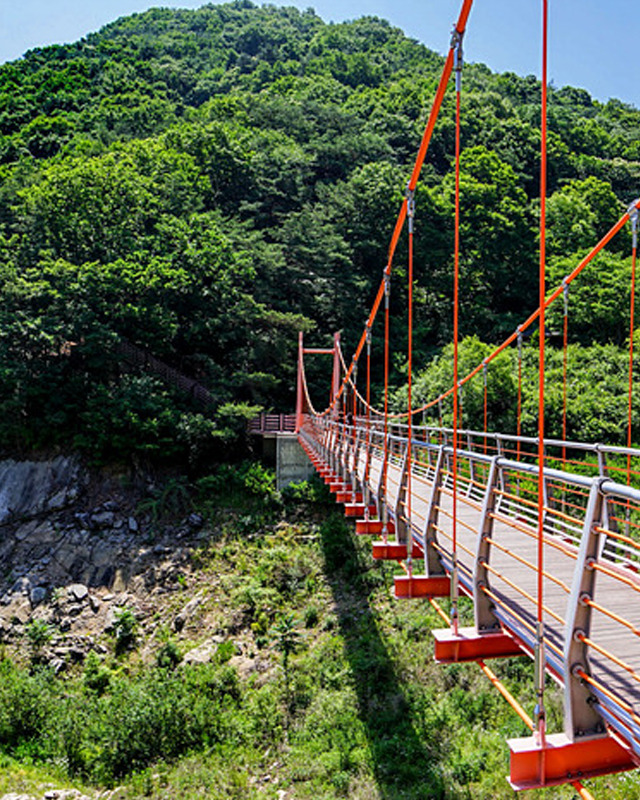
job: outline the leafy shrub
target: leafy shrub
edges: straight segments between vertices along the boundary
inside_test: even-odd
[[[196,748],[203,748],[221,740],[227,730],[230,736],[234,715],[229,715],[228,723],[223,723],[224,710],[242,699],[236,671],[228,665],[208,665],[188,666],[180,670],[152,669],[136,677],[121,677],[106,668],[97,655],[89,654],[81,681],[61,681],[53,676],[50,670],[40,670],[31,675],[7,661],[0,662],[0,744],[6,753],[38,760],[54,760],[64,765],[70,775],[78,775],[109,785],[118,779],[162,759],[173,759]],[[92,702],[87,702],[86,691],[92,692]]]
[[[87,689],[100,695],[104,693],[109,686],[112,675],[111,670],[104,664],[102,660],[95,651],[91,651],[85,660],[83,675],[84,684]]]
[[[310,554],[304,550],[288,547],[284,545],[275,545],[268,548],[256,566],[256,576],[263,586],[275,589],[283,598],[290,599],[304,586],[308,577],[312,575],[315,567]]]
[[[318,623],[319,619],[319,611],[316,605],[311,605],[306,608],[304,618],[304,624],[306,628],[311,628],[315,627]]]
[[[220,643],[216,650],[214,660],[218,664],[226,664],[236,653],[236,647],[232,641],[226,641],[221,643]]]
[[[235,595],[234,602],[240,605],[244,613],[248,619],[255,621],[261,614],[265,614],[269,619],[272,618],[280,603],[281,598],[276,590],[262,585],[257,579],[253,578],[244,582]]]
[[[323,505],[333,504],[333,499],[327,487],[324,483],[317,475],[313,475],[309,480],[290,483],[281,490],[282,500],[288,505],[302,504]]]
[[[54,634],[54,628],[43,620],[36,619],[29,622],[25,627],[24,632],[28,642],[31,653],[31,657],[33,661],[37,661],[41,657],[43,648],[51,641]]]
[[[115,611],[115,621],[113,627],[113,631],[115,639],[115,649],[117,656],[133,648],[136,642],[137,637],[138,623],[134,613],[127,607]]]
[[[40,667],[30,674],[20,669],[7,660],[0,662],[0,744],[6,752],[27,755],[32,758],[44,758],[50,755],[50,744],[43,735],[55,716],[60,694],[59,683],[53,679],[51,669]]]
[[[156,665],[160,668],[173,669],[179,665],[182,660],[182,655],[178,646],[173,640],[167,640],[161,647],[156,656]]]
[[[281,500],[280,494],[276,489],[276,480],[275,473],[258,462],[243,462],[237,465],[221,464],[212,475],[203,477],[196,482],[196,504],[204,513],[209,513],[222,505],[228,504],[249,510],[258,507],[273,509],[279,507]]]

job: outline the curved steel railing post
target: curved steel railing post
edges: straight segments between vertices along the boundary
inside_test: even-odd
[[[437,446],[437,456],[430,495],[425,516],[425,522],[423,532],[425,571],[428,577],[442,576],[446,574],[438,551],[435,546],[437,543],[436,526],[438,522],[438,509],[440,502],[445,461],[445,444]]]
[[[349,465],[349,471],[352,488],[352,502],[355,504],[357,500],[357,494],[359,490],[358,465],[359,453],[361,438],[361,429],[356,426],[355,435],[355,441],[351,438]]]
[[[598,734],[604,731],[603,719],[597,711],[596,700],[588,685],[579,675],[580,671],[591,675],[588,647],[582,639],[590,635],[592,608],[588,601],[594,601],[595,579],[596,572],[593,567],[601,548],[601,534],[598,529],[602,529],[604,498],[602,486],[606,478],[600,477],[593,480],[588,499],[579,551],[575,567],[573,582],[567,606],[563,656],[564,664],[564,717],[565,733],[571,740],[590,734]]]
[[[501,470],[499,466],[500,456],[496,455],[491,460],[479,519],[476,555],[474,565],[473,582],[474,618],[477,631],[485,632],[500,629],[500,624],[493,611],[493,603],[484,589],[489,587],[489,576],[487,568],[491,553],[490,540],[493,529],[495,503],[495,490],[498,488],[501,476]]]
[[[396,539],[398,543],[406,544],[409,549],[410,545],[409,540],[411,536],[411,527],[410,520],[407,519],[407,497],[408,475],[408,440],[397,440],[403,443],[397,445],[401,450],[401,467],[400,471],[398,493],[394,508]]]

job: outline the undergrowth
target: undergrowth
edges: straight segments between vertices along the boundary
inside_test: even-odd
[[[0,662],[0,755],[3,772],[0,787],[15,791],[47,779],[98,787],[121,786],[117,798],[278,798],[312,799],[447,800],[513,797],[505,778],[508,768],[507,739],[528,732],[474,665],[435,666],[430,631],[443,622],[424,601],[398,602],[389,593],[396,566],[372,562],[369,541],[355,535],[342,516],[327,505],[323,487],[311,483],[276,494],[268,472],[242,467],[239,471],[223,470],[197,486],[193,506],[210,514],[209,533],[191,553],[201,592],[215,579],[222,638],[208,664],[186,664],[182,656],[195,644],[163,634],[154,639],[154,656],[145,666],[135,652],[142,634],[123,617],[121,635],[126,641],[109,657],[94,652],[74,671],[57,676],[37,661],[24,669],[4,656]],[[527,708],[532,705],[532,667],[526,659],[493,662],[492,667]],[[635,773],[590,782],[596,799],[639,800],[640,786]],[[549,718],[556,729],[561,723],[558,695],[550,691]],[[571,798],[574,790],[565,787],[540,793],[541,798]],[[463,622],[470,609],[462,603]],[[235,642],[243,641],[242,657]]]

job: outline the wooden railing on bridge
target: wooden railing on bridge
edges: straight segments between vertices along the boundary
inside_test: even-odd
[[[262,413],[249,422],[248,431],[251,435],[260,435],[278,433],[294,433],[296,426],[296,414],[274,414]]]
[[[435,632],[435,660],[448,662],[517,655],[534,656],[536,635],[538,471],[536,439],[468,431],[459,434],[457,488],[454,507],[451,432],[445,429],[413,426],[411,475],[408,471],[406,426],[388,425],[386,436],[382,422],[359,419],[350,425],[328,417],[304,415],[298,438],[314,464],[344,506],[347,516],[357,517],[356,531],[381,536],[373,545],[373,557],[402,561],[406,573],[395,578],[396,597],[432,597],[450,595],[452,575],[457,575],[460,591],[473,600],[473,625]],[[635,767],[640,763],[640,450],[608,446],[550,440],[545,441],[544,492],[544,669],[564,692],[564,731],[541,742],[533,737],[511,740],[511,781],[515,788],[532,788]],[[457,520],[457,536],[451,531],[454,516]]]

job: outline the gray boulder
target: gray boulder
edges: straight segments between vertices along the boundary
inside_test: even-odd
[[[70,504],[77,498],[79,491],[79,463],[77,459],[60,456],[52,460],[39,462],[6,460],[0,462],[0,525],[19,519],[29,519],[46,512],[58,510]]]

